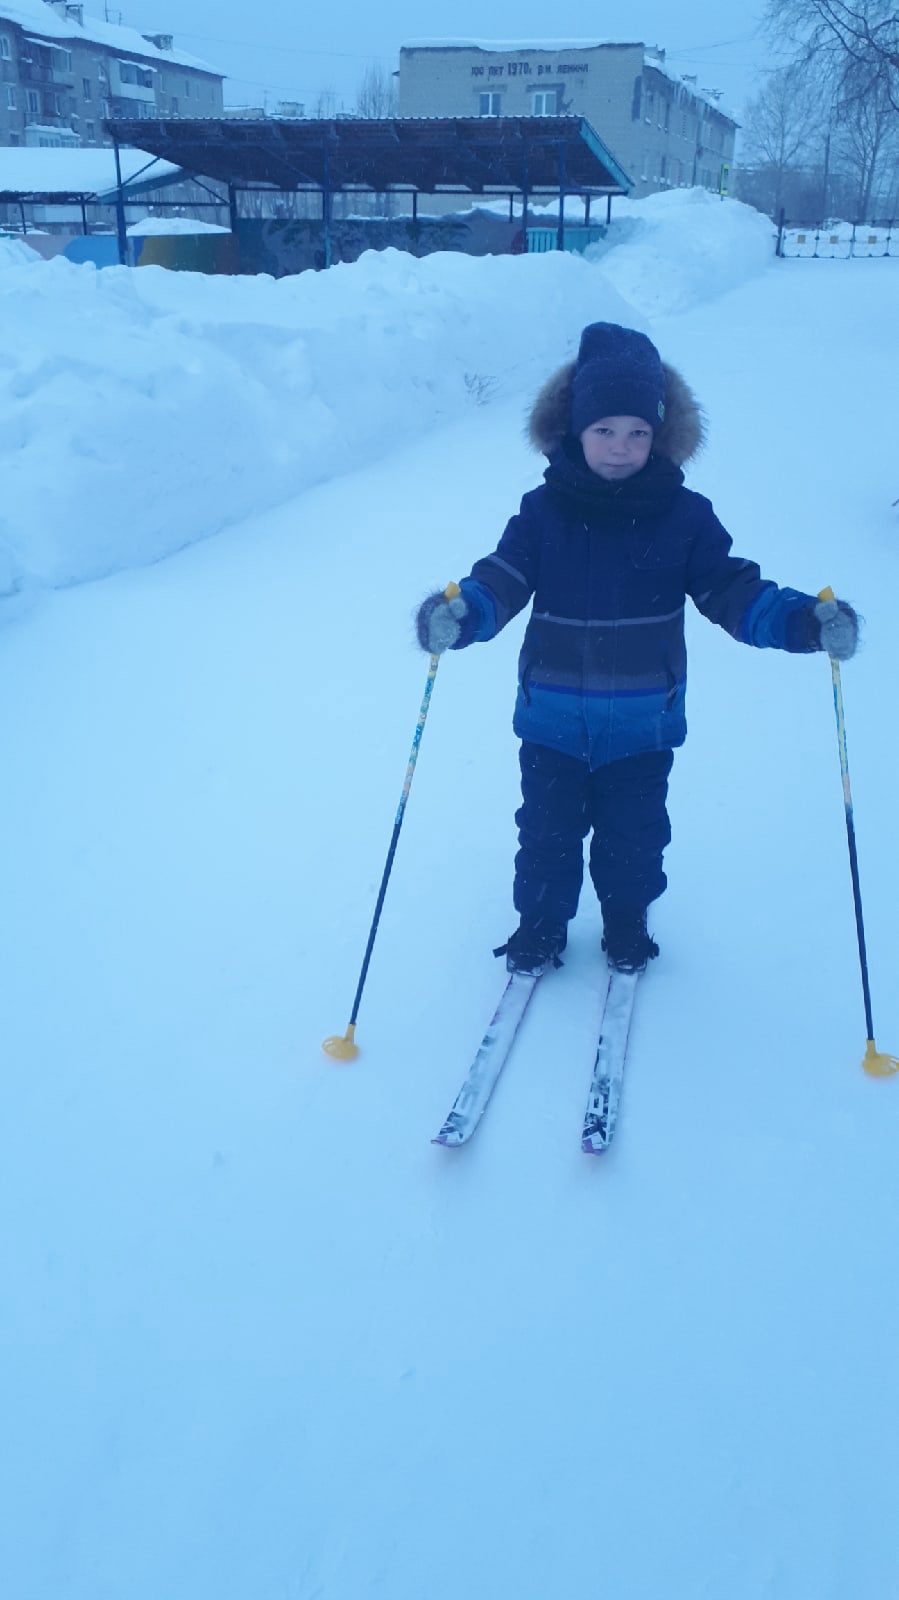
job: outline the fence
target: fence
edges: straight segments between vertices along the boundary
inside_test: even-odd
[[[783,258],[828,259],[863,259],[880,258],[899,255],[899,234],[896,220],[851,223],[834,220],[798,227],[791,227],[781,213],[778,226],[776,254]]]
[[[581,253],[590,245],[597,242],[605,236],[607,229],[605,225],[599,224],[565,226],[563,230],[563,250]],[[526,247],[528,253],[540,253],[554,251],[558,248],[558,225],[544,227],[528,227],[526,231]]]

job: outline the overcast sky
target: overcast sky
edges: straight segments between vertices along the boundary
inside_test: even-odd
[[[413,39],[435,38],[522,39],[589,38],[644,42],[666,47],[670,64],[685,73],[697,73],[701,86],[723,89],[723,106],[738,111],[768,62],[768,47],[758,31],[764,0],[734,0],[726,7],[717,0],[636,0],[628,7],[609,8],[538,0],[469,0],[382,0],[377,6],[346,0],[312,6],[293,0],[110,0],[86,0],[86,12],[150,32],[172,32],[182,48],[202,57],[227,75],[225,103],[260,104],[266,92],[270,105],[280,99],[302,101],[311,109],[323,90],[334,90],[338,109],[353,110],[358,85],[369,62],[395,69],[400,45]]]

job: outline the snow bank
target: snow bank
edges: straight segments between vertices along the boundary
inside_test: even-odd
[[[37,251],[31,248],[23,239],[4,236],[0,236],[0,270],[7,266],[23,264],[33,264],[41,259]]]
[[[641,201],[619,202],[622,215],[614,219],[607,239],[587,250],[588,259],[601,263],[604,276],[648,318],[676,314],[713,299],[764,271],[773,256],[775,231],[769,218],[741,202],[721,198],[701,189],[696,188],[651,196]]]
[[[0,511],[0,592],[20,606],[23,596],[151,562],[366,462],[489,399],[520,394],[523,406],[547,372],[572,352],[583,324],[603,317],[646,327],[646,313],[709,297],[764,266],[770,255],[767,223],[743,206],[674,195],[634,208],[629,235],[595,262],[565,254],[477,259],[447,252],[420,261],[397,251],[369,252],[353,265],[287,279],[209,277],[150,268],[97,270],[58,258],[26,270],[21,246],[12,241],[0,254],[0,316],[5,330],[0,372],[0,458],[5,486]]]

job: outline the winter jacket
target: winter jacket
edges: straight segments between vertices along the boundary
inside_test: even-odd
[[[813,596],[763,580],[756,564],[730,554],[732,542],[706,497],[685,488],[680,463],[695,453],[702,441],[702,414],[689,389],[673,368],[666,367],[666,420],[654,437],[653,453],[643,470],[628,479],[609,483],[588,469],[578,442],[567,434],[569,366],[544,386],[531,415],[531,437],[550,458],[542,486],[525,495],[494,553],[478,561],[460,586],[469,608],[456,648],[492,638],[534,597],[520,656],[514,730],[522,739],[554,748],[597,767],[647,751],[678,747],[685,740],[686,659],[684,617],[686,598],[742,643],[803,653],[819,648]]]

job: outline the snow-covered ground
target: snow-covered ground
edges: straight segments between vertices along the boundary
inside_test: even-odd
[[[12,246],[0,261],[0,505],[8,575],[3,631],[5,1073],[0,1570],[10,1600],[495,1600],[597,1595],[618,1600],[890,1600],[899,1592],[897,1316],[899,1080],[873,1082],[860,1071],[864,1029],[828,663],[742,649],[697,615],[691,621],[690,739],[674,764],[669,889],[653,920],[663,952],[640,991],[618,1143],[598,1162],[578,1150],[600,991],[599,918],[586,893],[563,970],[545,982],[477,1141],[463,1153],[430,1146],[502,983],[489,949],[510,931],[517,765],[510,720],[520,626],[441,665],[359,1021],[359,1062],[335,1067],[319,1041],[346,1026],[427,667],[410,638],[415,602],[489,548],[541,467],[521,436],[528,399],[593,317],[644,326],[697,390],[710,415],[710,445],[690,476],[766,574],[810,590],[831,582],[866,614],[866,647],[843,675],[878,1045],[899,1051],[896,663],[895,262],[776,262],[761,253],[755,214],[674,197],[654,229],[595,260],[382,257],[276,284],[29,262]],[[713,234],[706,277],[690,241],[697,213]]]

